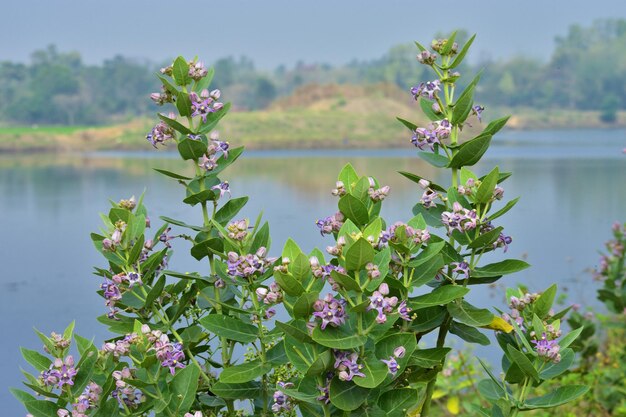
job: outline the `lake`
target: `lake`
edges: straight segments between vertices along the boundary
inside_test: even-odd
[[[0,200],[1,226],[4,236],[0,253],[3,269],[0,279],[0,323],[9,337],[0,348],[4,359],[0,363],[0,400],[6,415],[26,414],[6,389],[20,386],[20,367],[28,367],[19,354],[19,345],[39,350],[41,344],[32,331],[33,326],[47,334],[60,331],[75,318],[77,334],[95,338],[98,347],[108,335],[95,318],[106,311],[103,301],[96,293],[101,280],[92,274],[92,267],[106,265],[92,246],[89,234],[100,226],[99,212],[108,211],[108,198],[115,201],[145,192],[145,201],[155,230],[159,224],[158,216],[163,215],[198,224],[202,215],[199,208],[182,207],[184,189],[174,181],[153,172],[153,166],[175,171],[185,167],[173,154],[161,150],[143,153],[105,153],[70,155],[0,155]],[[501,171],[511,171],[515,174],[504,183],[505,201],[522,195],[518,205],[498,222],[514,238],[506,257],[524,258],[532,265],[531,269],[504,278],[496,288],[473,292],[472,302],[503,306],[503,285],[523,284],[536,292],[555,282],[568,293],[567,303],[594,304],[596,286],[587,269],[596,266],[599,250],[611,234],[610,227],[614,220],[626,221],[626,156],[621,152],[626,145],[626,130],[579,130],[522,132],[504,131],[475,170],[482,176],[497,164]],[[314,221],[336,212],[336,199],[330,194],[340,168],[350,160],[359,173],[377,177],[381,184],[391,185],[391,191],[382,212],[388,223],[412,218],[411,209],[422,193],[417,186],[395,172],[401,170],[418,173],[443,185],[450,179],[438,177],[434,170],[416,157],[414,148],[370,150],[259,151],[246,153],[236,165],[221,177],[230,181],[233,196],[250,195],[250,201],[242,214],[254,220],[260,211],[270,223],[273,239],[272,254],[279,254],[285,240],[291,236],[305,250],[329,245],[330,238],[321,238]],[[189,259],[187,242],[177,241],[170,268],[186,271],[205,271],[205,264]],[[504,259],[499,250],[496,258]]]

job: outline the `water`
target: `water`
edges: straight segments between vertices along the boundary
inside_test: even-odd
[[[0,324],[5,334],[0,365],[0,401],[7,416],[25,414],[7,390],[10,386],[19,387],[21,378],[19,367],[29,368],[19,355],[19,345],[40,350],[40,343],[32,331],[33,326],[47,334],[61,331],[73,319],[77,320],[77,334],[95,338],[97,346],[109,335],[94,318],[106,311],[102,299],[95,293],[100,281],[91,274],[92,267],[106,265],[93,247],[88,234],[99,228],[98,212],[108,211],[108,198],[117,200],[146,192],[145,202],[156,226],[159,214],[199,224],[199,208],[184,207],[180,202],[185,190],[174,181],[153,173],[152,166],[177,171],[185,167],[174,155],[161,152],[69,155],[0,156],[0,224],[3,235],[0,253]],[[597,264],[598,251],[609,237],[612,221],[626,219],[626,157],[621,151],[626,145],[626,132],[622,130],[607,131],[507,132],[500,137],[475,170],[482,175],[498,164],[502,171],[513,171],[515,175],[504,183],[506,200],[522,195],[521,202],[499,222],[514,239],[507,257],[528,259],[533,268],[501,280],[504,285],[525,284],[532,290],[542,290],[554,281],[568,291],[568,301],[593,305],[596,287],[585,270]],[[230,181],[234,196],[249,195],[251,200],[242,214],[254,219],[261,210],[271,226],[273,241],[272,254],[278,254],[288,236],[294,238],[305,251],[330,244],[329,238],[321,238],[313,221],[336,211],[336,200],[329,193],[342,166],[350,160],[359,173],[376,176],[382,184],[390,185],[392,190],[382,212],[388,222],[412,218],[410,210],[420,193],[416,185],[394,172],[400,170],[416,172],[441,184],[449,182],[420,160],[410,157],[413,151],[407,148],[387,151],[352,151],[338,150],[249,152],[224,177]],[[206,264],[187,259],[187,243],[179,242],[170,267],[187,271],[203,271]],[[502,305],[502,289],[483,290],[471,296],[474,303]]]

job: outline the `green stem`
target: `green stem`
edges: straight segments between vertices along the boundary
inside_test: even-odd
[[[258,299],[251,290],[251,294],[250,298],[252,301],[255,311],[259,318],[259,330],[258,335],[260,347],[261,358],[261,362],[265,364],[267,360],[266,355],[266,349],[264,339],[263,326],[261,320],[261,310]],[[266,412],[268,409],[268,384],[267,375],[263,373],[262,380],[262,395],[263,407],[261,416],[267,416]]]

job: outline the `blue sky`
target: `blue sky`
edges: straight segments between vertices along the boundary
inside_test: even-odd
[[[3,19],[0,28],[0,60],[27,61],[32,51],[54,42],[62,51],[77,50],[87,63],[98,63],[117,54],[156,61],[182,54],[188,56],[198,55],[206,61],[229,55],[251,57],[259,68],[273,68],[282,63],[290,65],[301,59],[307,62],[345,63],[354,58],[365,59],[379,57],[392,45],[418,40],[427,42],[435,32],[463,28],[479,34],[474,49],[474,56],[498,58],[519,54],[546,59],[553,48],[555,36],[566,33],[568,26],[575,23],[587,25],[599,18],[626,17],[626,1],[620,0],[477,0],[472,2],[452,0],[440,2],[416,0],[319,0],[315,1],[283,0],[229,0],[217,2],[200,1],[190,2],[151,0],[0,0]]]

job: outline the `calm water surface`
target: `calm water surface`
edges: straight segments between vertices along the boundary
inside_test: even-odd
[[[60,331],[73,319],[77,320],[77,332],[86,337],[94,337],[98,346],[109,335],[94,318],[106,311],[102,301],[96,293],[100,280],[91,273],[93,266],[105,265],[91,244],[89,233],[100,227],[98,213],[108,210],[108,199],[117,200],[146,192],[145,202],[155,225],[160,214],[198,224],[199,209],[182,207],[183,188],[174,181],[154,173],[153,166],[173,170],[185,167],[172,155],[163,152],[66,155],[0,156],[0,222],[3,238],[0,248],[0,325],[6,336],[0,348],[0,402],[4,415],[23,415],[23,410],[6,388],[20,385],[19,367],[29,367],[19,356],[19,345],[38,350],[41,344],[31,330],[33,325],[45,333]],[[555,281],[568,290],[568,301],[593,305],[596,287],[585,270],[596,265],[599,249],[610,236],[610,226],[614,220],[626,221],[626,157],[621,151],[626,145],[626,132],[622,130],[607,131],[505,132],[475,169],[481,176],[497,163],[501,170],[515,172],[504,184],[506,200],[522,195],[518,205],[500,221],[514,240],[506,256],[528,259],[533,268],[503,279],[502,285],[525,284],[532,290],[540,290]],[[329,244],[330,240],[319,236],[314,220],[336,212],[336,201],[329,192],[341,167],[350,160],[359,173],[375,176],[393,189],[382,212],[388,222],[412,218],[410,210],[421,193],[414,184],[394,172],[400,170],[415,172],[443,184],[450,180],[438,177],[433,169],[414,157],[411,149],[388,151],[351,151],[341,150],[248,152],[223,178],[230,180],[233,196],[250,195],[250,201],[242,214],[253,219],[262,211],[270,223],[273,240],[272,253],[277,255],[288,236],[294,238],[305,251]],[[188,271],[203,271],[204,265],[188,259],[186,242],[176,244],[170,268]],[[502,290],[497,289],[476,291],[472,298],[474,302],[502,305]]]

